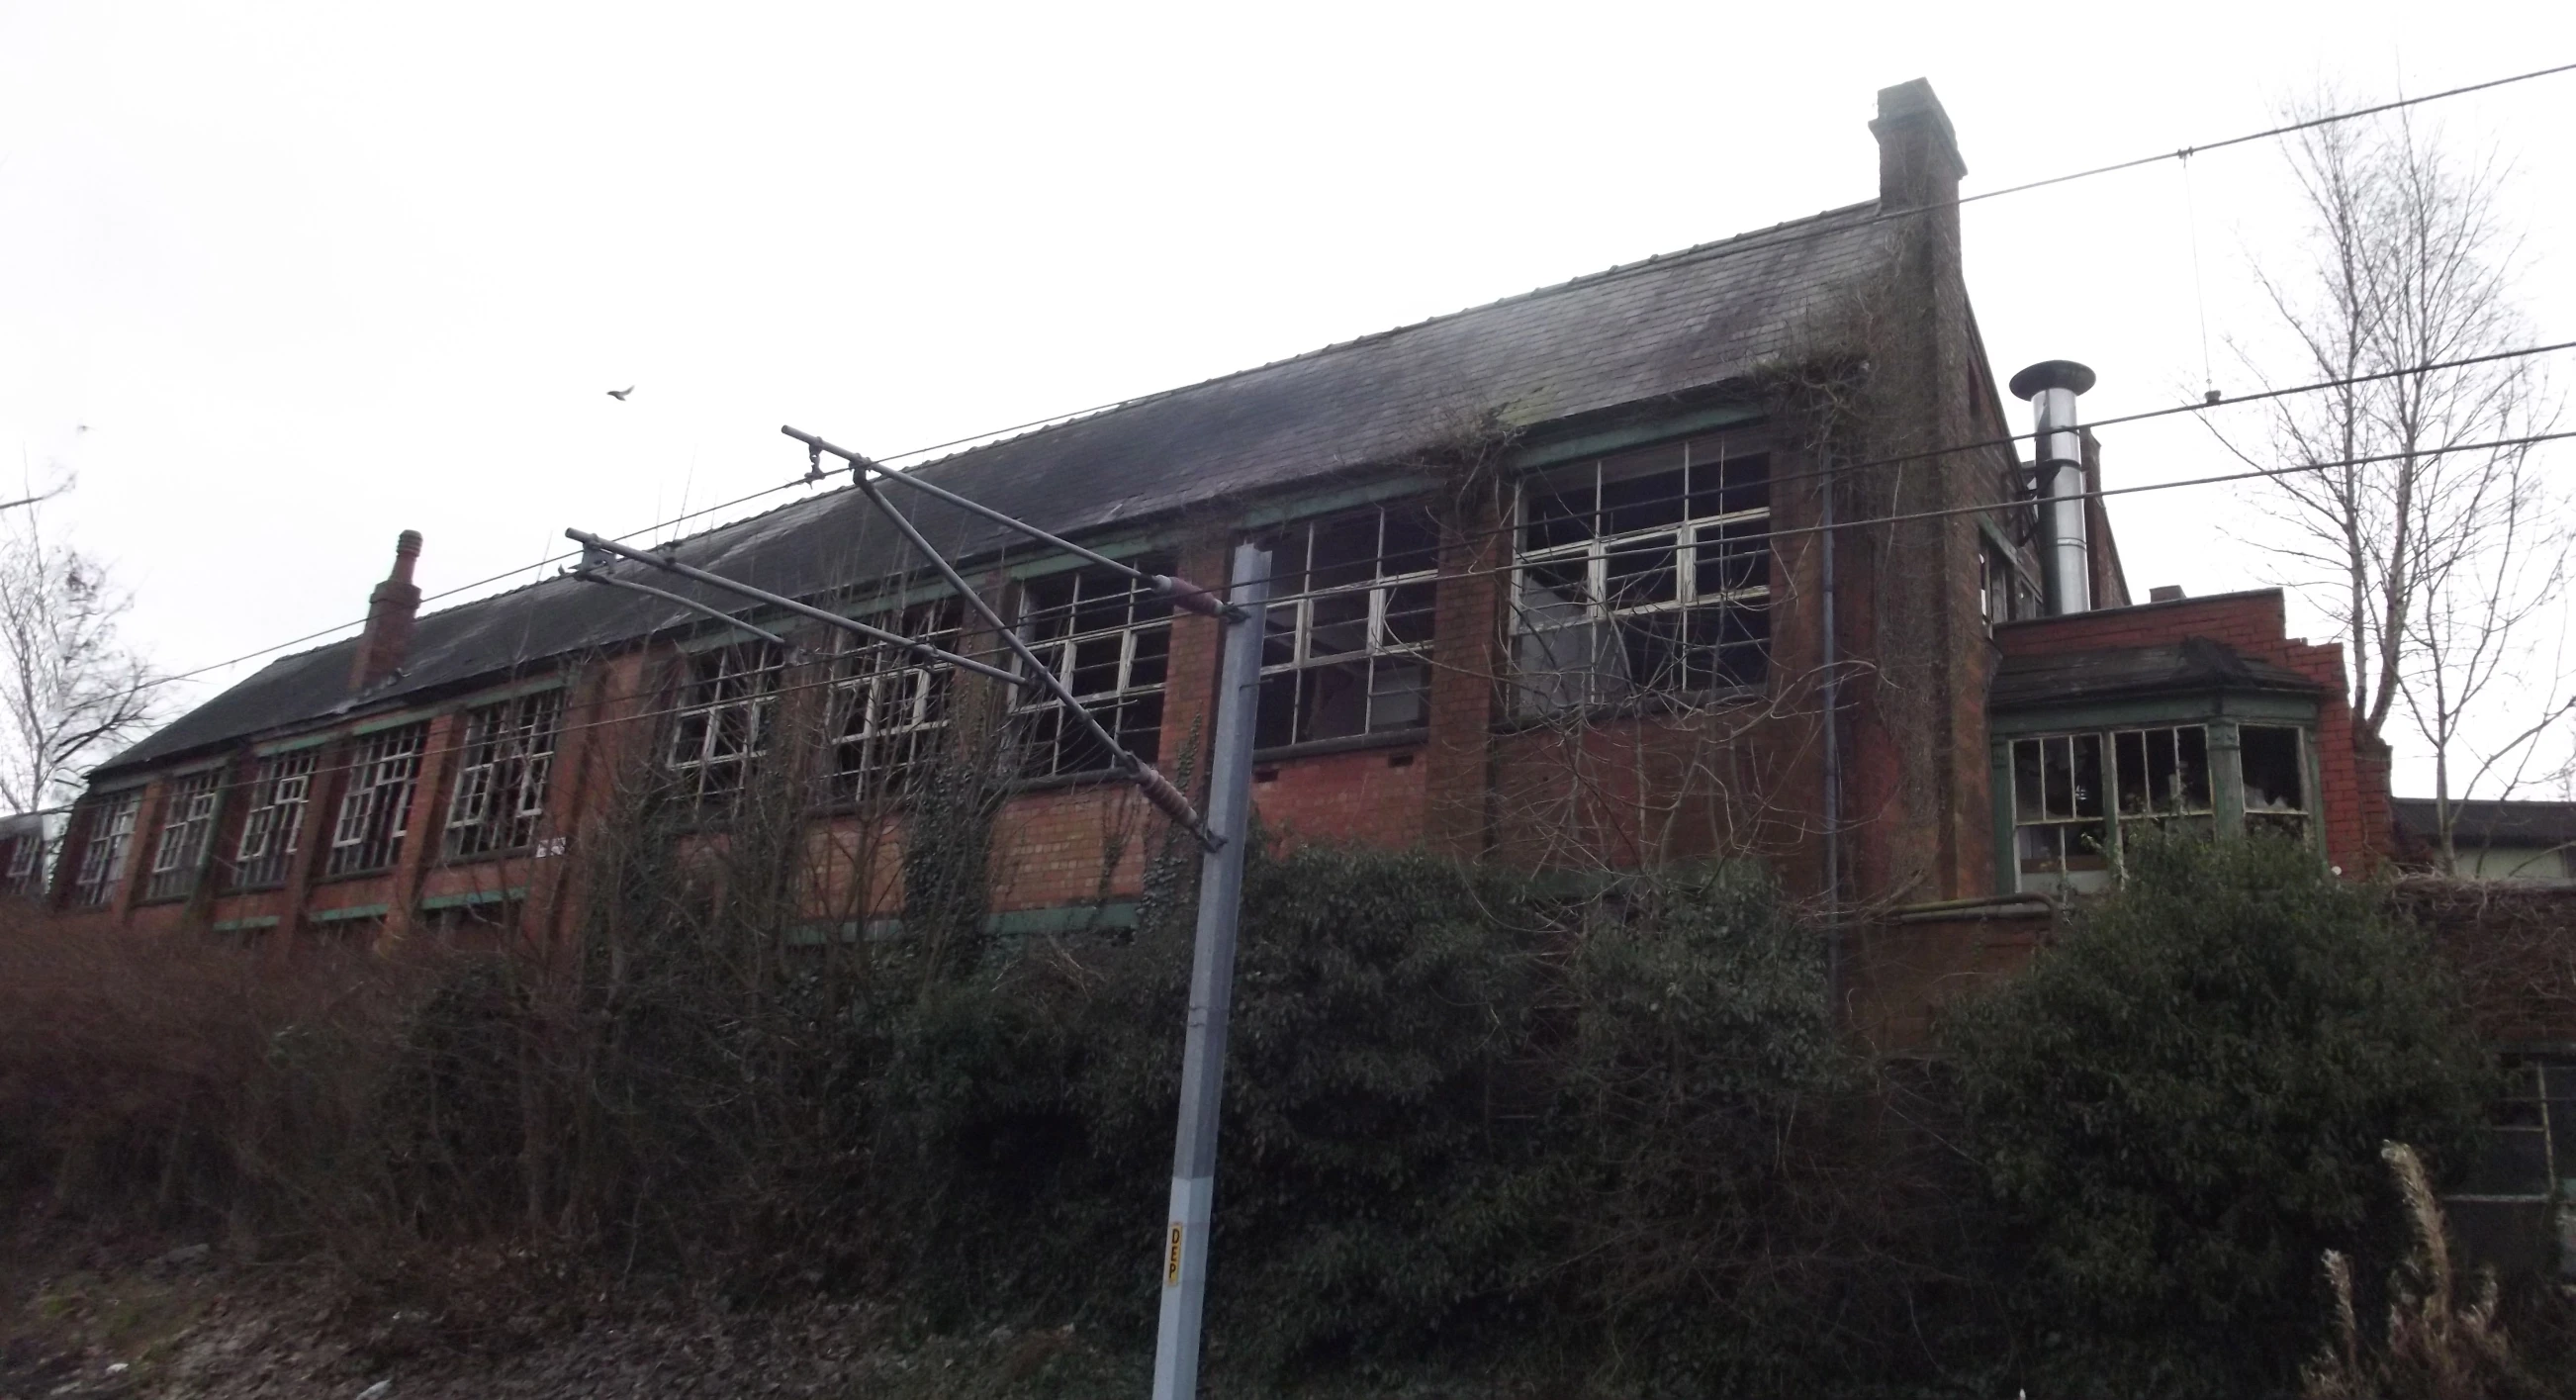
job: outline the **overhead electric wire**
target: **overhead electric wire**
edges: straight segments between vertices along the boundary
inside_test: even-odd
[[[2290,123],[2262,130],[1923,205],[1879,212],[1856,224],[1836,224],[1765,239],[1758,233],[1696,251],[1609,270],[1605,276],[1685,258],[1706,259],[1759,251],[1883,222],[2050,187],[2169,160],[2188,160],[2191,156],[2456,97],[2576,71],[2574,62]],[[1175,392],[1166,390],[1038,419],[895,454],[879,460],[893,461],[1094,414]],[[364,624],[359,618],[156,680],[152,684],[168,684],[224,669]],[[620,541],[732,507],[814,480],[810,475],[615,537]],[[447,598],[578,556],[562,553],[423,597],[424,602]],[[1894,461],[1949,454],[2018,440],[2027,434],[2004,440],[1941,449],[1889,460]],[[2186,406],[2090,426],[2193,410]],[[2228,402],[2254,401],[2277,394],[2248,395]]]
[[[879,460],[896,462],[967,443],[979,442],[1032,428],[1088,416],[1135,401],[1124,399],[892,454]],[[321,639],[364,624],[364,617],[338,624],[222,660],[168,676],[153,678],[152,685],[170,684],[234,666],[309,641]],[[817,482],[810,473],[730,500],[652,523],[612,538],[621,543],[691,520],[731,509],[772,494]],[[542,557],[539,561],[424,595],[422,603],[437,601],[580,557],[577,550]]]

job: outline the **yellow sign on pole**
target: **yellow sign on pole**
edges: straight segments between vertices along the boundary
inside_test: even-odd
[[[1184,1229],[1182,1222],[1174,1221],[1169,1225],[1165,1287],[1177,1286],[1180,1280]]]

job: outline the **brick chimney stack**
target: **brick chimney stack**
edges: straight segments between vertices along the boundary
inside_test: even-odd
[[[1951,122],[1927,80],[1918,79],[1879,90],[1878,115],[1869,125],[1880,146],[1880,198],[1883,209],[1926,208],[1955,200],[1966,170]],[[1954,210],[1948,222],[1955,226]]]
[[[371,592],[367,616],[352,665],[351,692],[362,692],[390,676],[405,663],[412,639],[422,591],[413,582],[414,567],[422,544],[422,535],[412,529],[399,534],[391,574]]]

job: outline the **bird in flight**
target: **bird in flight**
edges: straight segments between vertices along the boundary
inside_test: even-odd
[[[622,402],[626,401],[628,396],[632,393],[635,386],[630,384],[627,388],[618,390],[606,391],[610,397],[617,399]]]

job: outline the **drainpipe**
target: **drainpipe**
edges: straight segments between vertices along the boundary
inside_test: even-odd
[[[1839,472],[1829,465],[1823,479],[1819,506],[1821,590],[1823,737],[1823,866],[1827,921],[1828,985],[1829,1005],[1840,1005],[1843,961],[1840,887],[1841,759],[1839,736],[1839,659],[1836,581],[1836,501]]]

